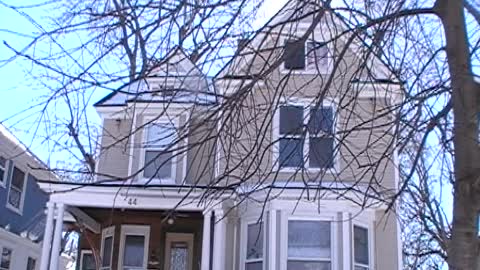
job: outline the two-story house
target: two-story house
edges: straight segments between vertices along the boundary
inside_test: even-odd
[[[366,61],[359,56],[366,45],[356,37],[345,35],[332,39],[336,31],[342,31],[343,22],[317,5],[291,0],[254,36],[242,43],[232,60],[212,79],[204,75],[183,50],[177,48],[156,65],[149,77],[121,88],[96,103],[95,107],[104,124],[95,184],[84,185],[43,181],[42,188],[52,193],[48,209],[44,251],[49,250],[42,259],[41,270],[57,269],[62,216],[66,210],[73,215],[81,233],[78,269],[250,270],[332,270],[401,269],[401,245],[397,220],[382,196],[388,196],[398,186],[398,170],[390,120],[392,112],[385,113],[380,106],[398,102],[400,87],[387,67],[373,55]],[[311,28],[317,14],[322,14],[320,22]]]
[[[43,238],[45,219],[45,207],[49,197],[38,185],[37,180],[56,180],[55,176],[47,170],[47,166],[22,143],[4,126],[0,123],[0,253],[0,270],[9,270],[23,269],[32,270],[39,269],[39,262],[41,255],[41,242]]]

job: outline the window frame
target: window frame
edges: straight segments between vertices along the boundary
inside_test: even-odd
[[[28,268],[28,264],[29,260],[33,260],[34,261],[34,265],[33,270],[36,270],[37,269],[39,260],[35,257],[31,256],[27,256],[27,259],[26,270],[30,270]]]
[[[87,254],[89,254],[93,256],[93,251],[89,249],[84,249],[80,250],[80,257],[79,266],[79,270],[83,270],[84,255]]]
[[[101,243],[100,255],[100,259],[101,257],[99,269],[102,270],[108,270],[112,269],[113,261],[114,239],[115,241],[115,226],[112,226],[102,229]],[[105,239],[109,237],[112,237],[112,245],[110,253],[110,265],[108,266],[102,266],[103,262],[104,247],[105,243]]]
[[[289,259],[295,261],[312,262],[329,262],[332,270],[336,270],[336,249],[338,248],[336,244],[337,238],[336,231],[337,229],[334,218],[320,217],[293,216],[291,216],[286,219],[285,230],[286,234],[285,235],[285,269],[287,269]],[[325,258],[311,258],[293,257],[289,257],[288,252],[288,240],[289,222],[291,221],[297,221],[320,222],[329,222],[330,226],[330,257],[328,260]]]
[[[6,249],[7,249],[11,251],[10,257],[10,261],[9,268],[0,268],[0,270],[13,270],[12,268],[14,260],[15,251],[13,247],[8,245],[7,245],[3,244],[5,245],[0,245],[0,265],[1,266],[3,250]]]
[[[130,269],[146,269],[148,265],[149,248],[150,234],[150,225],[121,225],[120,239],[120,243],[118,261],[118,269],[123,270],[125,266],[123,264],[124,257],[125,247],[126,236],[130,235],[137,236],[144,236],[145,241],[144,242],[144,254],[143,263],[142,267],[136,267],[126,266]]]
[[[12,167],[11,173],[9,172],[8,182],[9,182],[7,195],[6,206],[7,208],[16,213],[22,216],[23,215],[23,211],[26,194],[26,190],[28,183],[28,179],[29,175],[28,170],[24,170],[21,165],[19,166],[13,162],[12,161],[11,169]],[[15,168],[16,168],[24,173],[23,186],[23,188],[21,192],[20,203],[19,208],[17,208],[11,204],[9,200],[12,187],[13,175]]]
[[[332,47],[331,42],[326,42],[325,39],[320,39],[316,38],[311,34],[304,43],[304,69],[289,69],[285,67],[285,61],[283,60],[281,65],[279,69],[281,74],[290,74],[288,73],[297,74],[304,74],[308,75],[321,74],[325,75],[330,73],[332,68],[332,51],[333,51]],[[327,64],[325,67],[317,65],[309,65],[308,62],[309,53],[308,50],[308,42],[324,43],[328,51]],[[286,37],[280,40],[283,47],[282,53],[285,54],[286,50],[286,45],[285,47],[286,42],[293,41],[298,41],[302,37]]]
[[[4,177],[0,178],[0,187],[6,188],[7,187],[8,175],[9,171],[8,169],[10,164],[10,160],[6,158],[2,155],[0,155],[0,158],[4,158],[5,160],[5,166],[2,166],[0,163],[0,170],[3,170],[4,172],[3,176]]]
[[[248,219],[242,222],[242,237],[243,241],[242,246],[242,250],[241,248],[242,253],[241,257],[242,261],[241,265],[241,269],[245,270],[247,269],[246,265],[249,263],[262,262],[262,269],[265,269],[266,265],[266,256],[267,252],[266,245],[268,229],[266,227],[266,220],[262,217],[260,222],[258,217],[255,219]],[[254,259],[247,259],[248,232],[248,226],[257,224],[262,224],[263,234],[262,232],[263,242],[262,249],[263,253],[262,254],[262,258]]]
[[[174,141],[179,139],[178,135],[179,119],[180,115],[176,115],[170,117],[166,116],[155,119],[155,117],[149,116],[145,117],[143,122],[142,135],[141,150],[140,152],[141,156],[139,160],[139,169],[145,169],[145,159],[147,151],[159,151],[165,149],[155,148],[148,148],[145,144],[148,140],[148,129],[151,124],[172,124],[176,132],[175,136]],[[166,184],[175,184],[177,176],[177,163],[179,159],[177,156],[179,151],[175,150],[176,146],[173,146],[173,151],[171,151],[172,156],[171,161],[172,166],[171,171],[171,178],[149,178],[144,176],[144,171],[141,172],[140,179],[145,183],[149,181],[159,181]],[[179,144],[180,140],[176,143]]]
[[[274,142],[273,149],[273,167],[275,171],[291,173],[295,173],[304,170],[308,172],[324,172],[332,174],[336,171],[339,171],[338,141],[335,135],[337,131],[338,114],[335,100],[326,98],[322,103],[320,107],[330,107],[332,110],[333,119],[332,126],[332,132],[331,136],[333,139],[333,166],[330,168],[320,168],[310,167],[310,160],[309,156],[310,146],[310,134],[307,128],[303,142],[303,157],[304,161],[308,158],[307,162],[304,162],[303,167],[280,167],[280,138],[293,138],[293,135],[289,135],[285,136],[280,134],[280,108],[283,106],[303,106],[303,125],[307,126],[310,119],[310,113],[305,115],[306,111],[311,109],[313,100],[312,99],[294,98],[287,99],[282,99],[279,104],[275,109],[272,131],[273,135],[272,141]]]
[[[354,220],[352,223],[350,230],[351,230],[351,244],[353,269],[357,266],[361,267],[365,269],[369,270],[373,269],[374,255],[374,247],[373,224],[368,224],[364,222],[358,220]],[[354,228],[357,227],[368,230],[367,231],[368,247],[368,253],[369,265],[365,265],[360,263],[356,263],[355,258],[355,241]]]

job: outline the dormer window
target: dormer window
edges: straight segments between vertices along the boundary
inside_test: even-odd
[[[174,178],[174,144],[177,138],[174,124],[170,121],[166,121],[162,122],[155,122],[146,126],[146,134],[144,146],[144,169],[143,176],[148,179],[173,180]]]
[[[309,40],[305,43],[303,41],[295,40],[287,40],[285,43],[284,66],[285,70],[312,70],[325,69],[328,65],[328,47],[326,43],[317,41]]]

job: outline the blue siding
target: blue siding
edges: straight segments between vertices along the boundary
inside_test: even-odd
[[[9,162],[6,188],[0,185],[0,226],[3,227],[10,223],[10,231],[18,234],[37,222],[41,221],[48,198],[47,194],[40,189],[36,180],[33,176],[29,174],[27,179],[23,209],[21,215],[7,207],[7,202],[8,190],[10,186],[13,163]]]

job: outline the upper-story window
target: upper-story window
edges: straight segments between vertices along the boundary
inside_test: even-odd
[[[288,247],[287,270],[314,269],[328,270],[331,269],[332,258],[331,257],[332,252],[331,243],[331,223],[327,221],[291,220],[288,223]]]
[[[279,108],[279,168],[301,168],[328,169],[333,167],[334,162],[333,109],[331,106],[321,106],[316,108],[312,108],[299,105],[284,105]]]
[[[18,167],[14,166],[13,169],[9,191],[8,196],[7,206],[19,212],[21,212],[23,205],[25,194],[24,188],[26,183],[26,173],[19,169]]]
[[[0,270],[9,270],[11,269],[12,259],[12,250],[6,247],[3,247],[0,259]]]
[[[284,66],[285,70],[312,70],[325,69],[328,65],[329,60],[328,57],[328,46],[325,44],[327,43],[310,40],[305,43],[305,42],[297,40],[287,40],[285,43]]]
[[[358,226],[354,226],[354,254],[355,270],[369,270],[369,248],[368,233],[368,229]]]
[[[245,266],[245,270],[259,270],[263,269],[263,239],[264,235],[263,230],[263,223],[256,223],[247,225],[247,246]]]
[[[174,161],[175,157],[174,152],[174,144],[176,140],[176,130],[173,123],[165,121],[166,122],[157,122],[150,124],[146,127],[146,137],[144,147],[144,170],[143,174],[145,178],[153,179],[174,180]]]
[[[113,226],[102,230],[102,235],[101,256],[101,265],[100,270],[109,270],[112,268],[113,244],[114,239],[115,227]]]
[[[7,160],[2,156],[0,156],[0,186],[6,186],[7,172]]]

